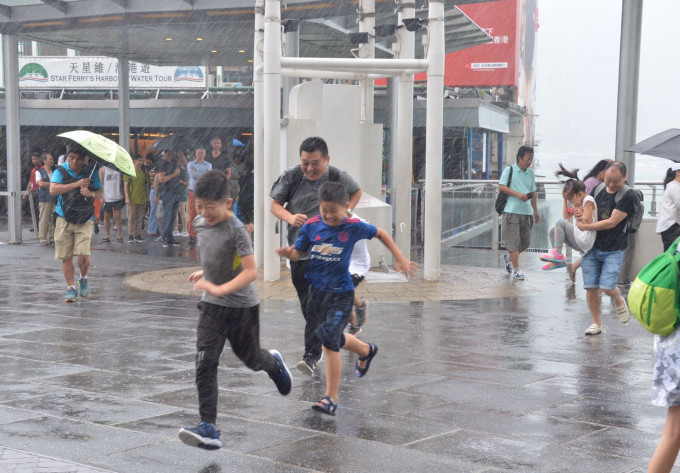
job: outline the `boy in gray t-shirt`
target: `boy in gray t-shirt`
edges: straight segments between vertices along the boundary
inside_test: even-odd
[[[203,290],[197,332],[196,376],[201,422],[197,427],[183,428],[179,431],[179,438],[186,444],[206,449],[217,449],[221,447],[220,434],[215,427],[218,394],[217,375],[220,355],[228,339],[234,353],[246,366],[255,371],[263,370],[267,372],[281,394],[288,395],[292,387],[292,377],[280,353],[275,350],[266,351],[260,348],[259,331],[259,297],[252,282],[258,277],[250,238],[244,226],[230,211],[231,204],[229,179],[221,171],[209,171],[202,175],[196,183],[194,190],[197,211],[199,215],[193,222],[197,234],[198,246],[202,269],[191,274],[188,281],[194,282],[194,290]]]

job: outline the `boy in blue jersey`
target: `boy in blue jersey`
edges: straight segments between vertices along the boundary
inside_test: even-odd
[[[340,347],[360,355],[355,367],[355,375],[360,378],[366,374],[372,360],[379,350],[376,345],[362,342],[353,335],[342,332],[350,319],[354,297],[354,285],[348,269],[354,244],[359,240],[376,237],[394,254],[397,270],[409,275],[417,270],[415,263],[411,262],[403,255],[389,235],[383,230],[357,219],[347,217],[348,197],[345,187],[341,183],[328,181],[322,184],[319,189],[320,214],[305,222],[294,245],[277,249],[278,254],[295,261],[311,250],[310,258],[306,268],[305,276],[309,282],[308,313],[316,315],[318,323],[317,334],[322,341],[323,351],[326,358],[326,395],[311,408],[333,416],[337,408],[341,368]]]
[[[257,278],[257,270],[250,237],[244,226],[229,210],[232,202],[229,179],[222,171],[211,170],[200,177],[194,188],[196,208],[199,215],[193,223],[198,239],[198,248],[202,269],[191,274],[188,281],[194,282],[193,290],[203,291],[197,330],[196,376],[201,422],[197,427],[182,428],[179,433],[180,440],[189,445],[211,450],[221,448],[220,433],[216,428],[218,389],[217,378],[219,359],[227,339],[235,355],[251,370],[267,372],[281,394],[289,395],[292,385],[292,378],[281,354],[275,350],[266,351],[260,347],[259,328],[259,296],[252,282]]]

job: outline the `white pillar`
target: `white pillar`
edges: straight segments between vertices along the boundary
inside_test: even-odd
[[[6,142],[7,153],[8,211],[8,229],[9,243],[18,244],[22,243],[21,214],[21,157],[20,134],[20,113],[18,75],[18,38],[13,35],[3,35],[4,70],[5,74]]]
[[[268,208],[269,198],[267,194],[264,178],[264,149],[263,92],[263,74],[255,72],[262,63],[260,52],[264,38],[264,0],[257,0],[255,8],[255,25],[253,59],[254,117],[253,140],[254,166],[254,227],[259,230],[254,232],[254,251],[257,267],[263,267],[264,232],[259,229],[264,229],[264,215],[269,212]]]
[[[396,107],[397,119],[397,129],[392,132],[397,133],[396,142],[396,165],[392,204],[395,208],[395,242],[405,256],[410,259],[411,237],[411,199],[412,177],[413,129],[413,74],[402,73],[397,80],[397,103]],[[399,48],[398,59],[414,59],[415,49],[415,33],[407,30],[403,26],[397,30]],[[398,14],[398,24],[402,25],[402,20],[416,17],[413,3],[403,3]]]
[[[119,145],[129,151],[130,149],[130,104],[129,81],[129,58],[126,56],[118,56],[118,88],[119,122]]]
[[[299,23],[294,28],[294,29],[285,33],[285,51],[287,57],[299,57]],[[297,77],[283,76],[282,99],[282,108],[284,117],[289,115],[289,107],[290,92],[295,86],[299,84],[299,80]]]
[[[443,96],[445,59],[444,34],[444,0],[429,0],[429,15],[428,24],[430,36],[428,55],[429,64],[427,78],[427,114],[426,147],[425,222],[424,255],[424,280],[438,280],[440,276],[441,244],[441,184],[443,121]]]
[[[281,39],[280,0],[265,0],[264,36],[264,185],[271,185],[280,173],[280,119],[281,97]],[[264,216],[264,225],[262,229],[264,236],[264,281],[273,281],[280,279],[280,259],[275,251],[281,240],[275,230],[278,222],[275,216],[267,210]]]
[[[359,57],[364,58],[375,58],[375,0],[362,0],[360,3],[360,13],[359,32],[368,32],[370,36],[369,43],[363,46],[360,51]],[[361,102],[362,106],[361,115],[361,121],[365,123],[373,123],[374,119],[374,86],[373,79],[366,78],[361,81]]]

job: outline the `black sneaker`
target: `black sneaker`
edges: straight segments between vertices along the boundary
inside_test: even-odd
[[[131,234],[128,239],[128,243],[131,243],[135,241],[134,237]]]
[[[268,350],[276,359],[279,366],[277,372],[274,374],[269,374],[270,378],[274,381],[280,394],[284,395],[288,395],[292,388],[292,376],[281,355],[277,350]]]
[[[171,244],[169,240],[165,239],[163,239],[162,244],[163,247],[166,248],[170,246],[171,246]]]
[[[363,326],[366,321],[368,313],[368,302],[361,298],[363,305],[355,308],[355,312],[356,324],[359,327]]]
[[[311,376],[314,372],[317,363],[314,356],[312,354],[306,353],[302,358],[300,362],[296,365],[297,369],[304,374]]]
[[[182,244],[173,238],[169,240],[170,245],[175,246],[179,246]]]
[[[145,241],[143,237],[140,234],[133,239],[137,242],[143,242]]]
[[[196,238],[192,237],[190,237],[189,242],[190,245],[192,245],[196,243]]]

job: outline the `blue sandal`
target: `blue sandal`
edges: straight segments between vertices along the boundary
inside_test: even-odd
[[[321,401],[319,401],[312,405],[312,409],[319,411],[332,416],[335,416],[335,412],[337,408],[338,404],[333,402],[329,396],[324,396]]]
[[[377,345],[369,343],[369,354],[364,357],[360,357],[356,363],[355,368],[355,373],[356,377],[360,378],[364,376],[367,372],[370,366],[371,361],[376,355],[378,351]],[[359,367],[359,362],[362,362],[366,360],[366,364],[364,368]]]

